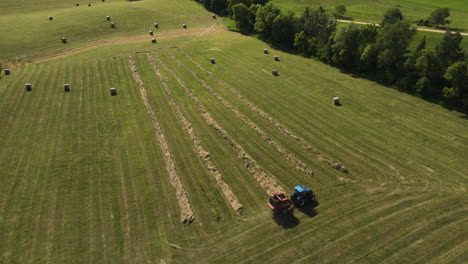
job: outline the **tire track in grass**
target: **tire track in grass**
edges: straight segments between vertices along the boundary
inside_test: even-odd
[[[270,137],[251,120],[242,114],[222,97],[217,93],[203,80],[195,73],[185,64],[175,57],[174,54],[167,49],[164,49],[168,55],[172,57],[177,63],[191,73],[194,78],[214,97],[225,107],[235,114],[237,118],[245,123],[253,130],[264,140],[269,144],[273,146],[277,151],[281,153],[285,159],[292,163],[296,169],[310,176],[314,175],[313,170],[307,166],[304,162],[288,151],[282,146],[277,142]]]
[[[219,133],[228,144],[232,146],[237,153],[238,158],[242,160],[244,164],[246,169],[253,175],[255,179],[260,185],[267,193],[269,196],[273,193],[281,192],[285,192],[283,188],[278,184],[277,180],[274,176],[267,172],[258,165],[257,161],[252,158],[242,147],[242,146],[235,141],[212,117],[206,109],[201,102],[187,87],[178,77],[175,73],[166,66],[159,57],[156,57],[165,70],[169,72],[184,90],[187,95],[191,98],[204,120]]]
[[[139,74],[135,71],[133,66],[132,70],[134,79],[137,83],[141,94],[141,97],[146,108],[147,112],[151,119],[152,123],[154,129],[161,148],[162,149],[165,165],[170,177],[170,181],[175,189],[181,215],[181,219],[182,223],[187,224],[191,224],[194,220],[194,215],[189,201],[185,190],[175,168],[175,164],[166,139],[159,122],[157,119],[152,107],[149,101],[143,82],[140,78]],[[134,61],[130,60],[130,65],[134,65]]]
[[[173,94],[169,88],[167,83],[162,75],[153,59],[152,59],[149,54],[147,56],[152,66],[155,73],[163,88],[170,103],[175,110],[176,113],[186,132],[190,137],[195,148],[196,152],[203,161],[211,175],[215,178],[216,182],[221,189],[225,197],[228,201],[235,213],[238,218],[242,215],[242,205],[238,199],[234,194],[231,189],[227,183],[223,181],[221,174],[214,164],[211,159],[211,154],[207,151],[203,147],[200,140],[194,131],[191,123],[189,122],[176,102]],[[131,67],[134,72],[137,72],[134,59],[131,55],[130,57]]]
[[[291,138],[299,144],[305,149],[315,154],[319,160],[325,163],[331,167],[335,169],[344,173],[348,173],[348,170],[343,163],[333,160],[329,158],[322,154],[320,150],[315,149],[304,140],[296,135],[288,129],[283,125],[274,119],[268,114],[256,106],[251,102],[239,93],[237,90],[218,78],[212,73],[206,69],[197,62],[183,51],[182,49],[178,48],[179,52],[182,54],[200,69],[208,74],[211,79],[212,79],[222,87],[226,89],[236,96],[238,99],[252,111],[255,112],[265,119],[272,125],[281,131],[285,135]]]

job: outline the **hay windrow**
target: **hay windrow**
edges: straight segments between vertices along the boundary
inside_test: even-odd
[[[169,72],[175,79],[184,90],[187,95],[191,98],[200,114],[207,123],[209,125],[215,129],[232,148],[236,151],[238,158],[242,160],[246,169],[252,174],[255,179],[265,191],[269,196],[273,193],[281,192],[285,192],[283,188],[279,184],[274,176],[264,171],[250,155],[243,149],[241,145],[236,142],[212,117],[211,115],[206,109],[201,102],[182,81],[178,78],[176,74],[165,65],[162,60],[156,57],[165,70]]]
[[[176,195],[180,210],[181,214],[181,222],[185,224],[191,224],[194,220],[194,215],[189,201],[187,197],[187,194],[183,186],[176,170],[174,161],[165,136],[157,118],[149,101],[143,82],[140,77],[137,71],[134,58],[131,56],[129,56],[129,61],[131,68],[133,76],[139,87],[142,99],[147,111],[151,118],[152,124],[156,134],[159,144],[161,147],[163,154],[165,166],[169,174],[170,178],[170,182],[176,190]]]
[[[166,53],[170,55],[175,61],[189,72],[190,72],[195,79],[213,96],[225,107],[231,111],[237,118],[245,123],[261,137],[261,138],[274,147],[277,151],[281,153],[285,159],[292,163],[295,168],[300,171],[308,175],[314,175],[313,170],[307,166],[304,162],[288,151],[282,146],[271,138],[251,120],[242,114],[222,97],[217,93],[203,80],[186,65],[174,56],[169,50],[165,49]]]
[[[277,121],[272,118],[269,114],[260,109],[251,102],[241,95],[237,90],[218,78],[211,72],[206,69],[188,55],[180,48],[178,48],[179,52],[182,54],[200,69],[207,73],[211,79],[212,79],[216,82],[222,87],[226,89],[236,96],[240,101],[250,109],[258,114],[265,119],[272,125],[281,131],[285,135],[291,138],[299,144],[305,149],[315,154],[319,160],[325,163],[331,167],[335,169],[344,173],[348,173],[348,170],[343,163],[333,160],[327,157],[318,150],[309,145],[306,141],[299,137],[289,130],[283,125]]]
[[[159,70],[155,62],[149,54],[147,56],[150,62],[157,77],[162,85],[170,104],[174,107],[176,113],[185,130],[189,135],[191,139],[195,149],[197,153],[204,163],[211,175],[215,178],[217,185],[221,188],[222,192],[232,208],[236,214],[237,217],[240,217],[242,213],[242,205],[238,199],[234,194],[228,184],[222,180],[222,175],[211,160],[211,154],[203,148],[200,140],[195,133],[191,124],[187,119],[178,105],[175,100],[172,92],[169,88],[167,83],[162,75]]]

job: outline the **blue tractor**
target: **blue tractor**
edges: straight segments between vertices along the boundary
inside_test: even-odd
[[[291,199],[295,206],[298,207],[303,207],[307,200],[308,201],[313,201],[317,200],[311,188],[306,188],[302,185],[296,185],[291,195]]]

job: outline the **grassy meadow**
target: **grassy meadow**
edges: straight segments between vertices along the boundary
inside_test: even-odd
[[[77,37],[84,34],[79,43],[62,46],[38,34],[33,34],[41,42],[23,46],[12,40],[24,33],[3,31],[1,59],[11,67],[11,75],[0,75],[0,232],[0,263],[376,263],[465,263],[468,258],[466,221],[467,217],[468,129],[467,115],[449,111],[439,106],[364,79],[354,78],[320,62],[275,50],[257,39],[220,29],[219,23],[193,1],[107,1],[97,8],[101,2],[81,3],[81,7],[105,24],[105,15],[122,16],[129,26],[115,36],[81,31],[78,27],[70,33]],[[293,217],[273,218],[267,204],[269,193],[264,180],[253,173],[251,164],[288,193],[298,183],[314,189],[320,206],[294,210]],[[190,18],[205,33],[188,36],[177,34],[152,44],[148,38],[92,47],[108,39],[133,37],[150,29],[153,21],[149,12],[168,8],[156,22],[174,31]],[[49,12],[73,14],[75,7],[54,0],[24,1],[14,4],[9,0],[0,3],[0,10],[8,8],[10,15],[0,16],[0,20],[12,19],[15,12],[46,21]],[[180,190],[186,194],[195,219],[192,224],[181,224]],[[314,151],[331,160],[342,162],[350,173],[340,172],[321,161]],[[242,214],[238,216],[225,192],[227,187],[242,205]],[[278,124],[311,147],[307,149],[285,131],[278,128]],[[308,175],[293,162],[299,161],[315,173]],[[337,107],[331,103],[334,96],[340,96],[343,106]],[[28,58],[16,64],[10,61],[18,55]],[[181,188],[174,188],[174,174],[181,181]],[[57,4],[57,8],[47,12],[43,6]],[[32,83],[32,92],[25,91],[24,83]],[[70,83],[71,92],[64,92],[63,83]],[[110,96],[110,87],[117,88],[117,96]],[[167,163],[168,158],[174,162],[173,171]],[[279,76],[271,75],[272,69],[278,69]],[[207,158],[216,169],[207,166]],[[197,141],[205,151],[197,149]],[[82,26],[96,26],[86,22]],[[268,47],[270,54],[262,53]]]

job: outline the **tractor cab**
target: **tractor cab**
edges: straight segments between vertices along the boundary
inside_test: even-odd
[[[302,185],[296,185],[291,195],[291,199],[295,205],[296,206],[300,207],[304,205],[306,201],[315,201],[316,198],[311,188],[306,188]]]
[[[286,211],[291,207],[292,203],[290,199],[283,193],[279,193],[275,194],[270,197],[268,205],[273,212],[276,213],[282,213]]]

